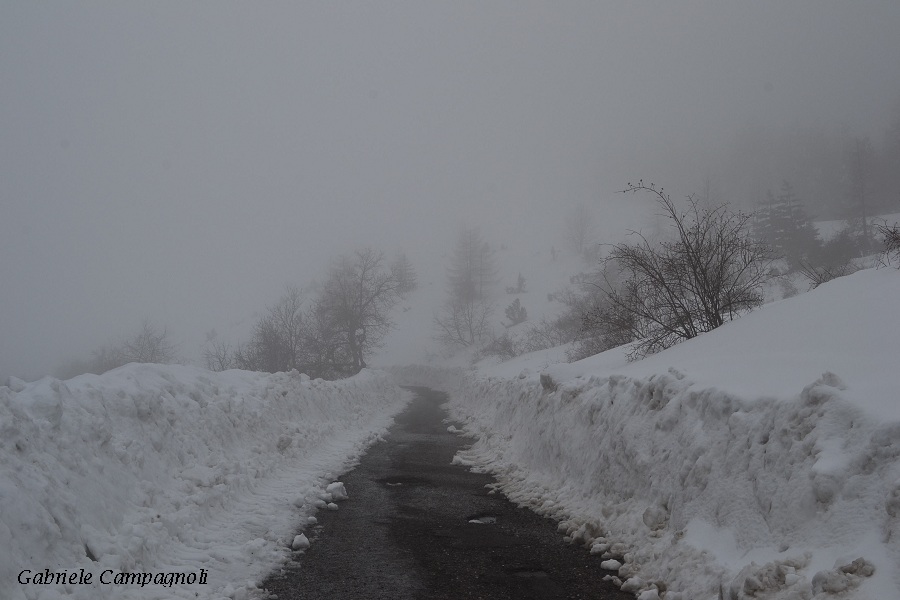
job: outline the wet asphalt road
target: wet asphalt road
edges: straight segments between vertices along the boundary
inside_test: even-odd
[[[554,522],[512,504],[500,494],[490,494],[485,485],[494,482],[492,476],[472,473],[464,467],[450,464],[455,453],[471,441],[448,432],[440,404],[447,400],[444,394],[424,388],[411,388],[417,397],[398,418],[384,441],[373,446],[354,470],[341,477],[351,498],[341,503],[338,511],[318,511],[319,524],[305,531],[313,545],[287,568],[268,578],[263,586],[280,600],[311,599],[373,600],[438,599],[582,599],[631,600],[635,597],[602,580],[607,573],[599,568],[600,559],[581,547],[565,543]],[[469,523],[477,518],[494,523]]]

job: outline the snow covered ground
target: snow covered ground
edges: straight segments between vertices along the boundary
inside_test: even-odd
[[[824,285],[814,291],[768,305],[717,330],[636,363],[628,363],[620,348],[571,364],[550,364],[559,354],[549,351],[526,355],[500,365],[482,366],[475,375],[421,368],[396,371],[406,381],[432,382],[451,392],[451,411],[478,440],[456,460],[495,473],[504,492],[516,501],[560,520],[564,533],[610,559],[620,560],[619,578],[643,600],[662,597],[672,600],[729,599],[900,598],[900,314],[900,274],[894,269],[869,269]]]
[[[87,375],[64,381],[46,378],[31,384],[13,380],[10,387],[0,387],[0,598],[5,600],[69,598],[82,599],[247,598],[269,570],[288,557],[301,518],[343,495],[343,486],[328,487],[388,426],[410,398],[385,374],[367,370],[346,381],[326,382],[295,373],[267,374],[233,371],[215,373],[191,367],[130,364],[101,376]],[[186,582],[108,585],[122,572],[153,578],[183,572]],[[34,583],[48,578],[48,571],[67,583]]]
[[[820,238],[824,241],[828,241],[834,237],[847,226],[846,220],[838,219],[839,220],[819,221],[813,222]],[[900,222],[900,213],[891,213],[874,216],[870,218],[870,223],[875,224],[884,224],[891,225]]]
[[[296,533],[303,517],[345,495],[342,486],[330,484],[382,433],[409,399],[394,381],[425,384],[451,392],[451,412],[478,441],[455,460],[496,474],[504,492],[516,501],[561,520],[561,532],[615,564],[625,588],[642,600],[900,598],[900,319],[897,312],[900,276],[895,269],[869,269],[764,307],[717,330],[636,363],[628,363],[621,348],[571,364],[560,363],[565,353],[557,347],[500,364],[481,363],[474,372],[426,367],[393,368],[395,378],[370,370],[342,382],[311,381],[301,374],[218,373],[182,366],[128,365],[104,375],[0,386],[0,599],[31,600],[61,598],[248,598],[267,572],[309,541]],[[120,573],[202,575],[207,583],[98,585]],[[76,578],[67,584],[17,583],[22,572],[33,581],[48,572]],[[547,286],[535,284],[534,302]],[[90,572],[93,584],[78,583]]]

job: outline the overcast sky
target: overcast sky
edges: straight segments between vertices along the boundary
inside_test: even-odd
[[[35,2],[5,1],[0,8],[0,374],[31,378],[136,328],[145,317],[167,326],[193,350],[207,329],[223,328],[274,301],[285,282],[304,283],[321,272],[330,257],[365,243],[414,255],[426,243],[450,244],[458,224],[481,222],[484,229],[518,227],[526,237],[553,236],[563,221],[558,213],[576,202],[598,203],[615,219],[612,193],[639,176],[688,193],[706,177],[711,158],[739,128],[757,123],[775,127],[832,122],[864,133],[881,131],[900,92],[900,3],[896,0],[837,0],[505,2]]]

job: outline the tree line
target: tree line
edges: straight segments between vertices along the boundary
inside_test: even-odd
[[[333,262],[317,292],[308,296],[298,287],[288,286],[278,301],[269,307],[256,322],[249,340],[235,345],[210,339],[204,354],[207,367],[213,370],[232,368],[270,372],[297,370],[313,377],[332,379],[353,375],[367,366],[367,361],[392,327],[391,309],[417,287],[417,278],[414,268],[404,253],[399,253],[389,265],[382,251],[363,247],[340,257]]]
[[[218,338],[214,331],[209,333],[203,351],[203,359],[207,368],[217,371],[235,368],[255,371],[276,372],[297,370],[315,378],[335,379],[352,375],[363,369],[392,326],[391,313],[394,306],[417,287],[417,275],[407,256],[401,251],[389,263],[381,251],[371,248],[361,248],[335,259],[329,267],[323,283],[313,292],[307,292],[296,286],[287,285],[280,298],[255,321],[249,339],[235,344]],[[131,362],[158,363],[163,364],[180,362],[177,346],[171,342],[168,332],[149,321],[144,321],[138,332],[94,351],[90,359],[73,361],[58,370],[57,375],[66,378],[87,372],[99,374]]]
[[[857,218],[863,213],[873,215],[900,211],[900,98],[897,98],[887,125],[873,136],[856,134],[841,126],[823,127],[817,126],[771,129],[763,127],[745,127],[736,134],[731,143],[718,151],[719,158],[710,166],[720,190],[727,189],[734,201],[749,211],[767,202],[767,190],[778,187],[783,180],[790,181],[807,210],[818,220]]]

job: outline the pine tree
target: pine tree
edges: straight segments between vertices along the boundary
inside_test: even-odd
[[[407,294],[417,289],[418,285],[417,275],[413,266],[403,251],[398,252],[390,266],[391,273],[398,283],[398,291],[403,294]]]
[[[449,280],[452,295],[463,302],[469,302],[485,300],[490,296],[491,288],[496,281],[497,273],[494,261],[494,254],[489,245],[482,237],[478,229],[463,229],[458,238],[451,265],[448,270]]]
[[[869,221],[870,213],[869,205],[871,192],[869,179],[874,151],[868,137],[856,139],[848,154],[847,161],[848,188],[847,195],[847,211],[848,223],[853,235],[858,239],[861,251],[865,254],[870,249],[872,238]]]
[[[478,229],[465,229],[460,232],[448,272],[448,296],[442,312],[435,316],[434,322],[438,332],[437,337],[446,344],[467,346],[476,343],[484,336],[488,329],[487,320],[494,308],[489,300],[492,285],[496,282],[496,271],[493,252],[487,242],[483,240]]]
[[[785,255],[792,264],[797,264],[801,261],[807,260],[819,250],[820,244],[817,231],[812,221],[789,182],[783,181],[781,191],[778,197],[778,203],[784,224],[781,228],[784,236]]]
[[[766,203],[758,209],[753,227],[755,236],[770,245],[777,254],[786,258],[791,265],[795,266],[808,259],[818,251],[820,243],[815,227],[789,182],[783,181],[780,193],[777,197],[770,191],[767,192]]]
[[[510,320],[510,326],[514,326],[527,320],[527,310],[521,305],[520,301],[517,297],[505,310],[506,317]]]

